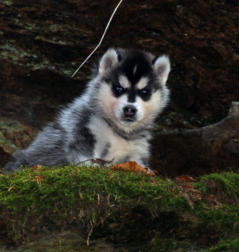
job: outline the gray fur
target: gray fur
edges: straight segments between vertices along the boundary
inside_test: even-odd
[[[7,171],[12,171],[18,169],[22,166],[38,164],[51,166],[57,164],[66,164],[67,162],[63,148],[65,140],[65,133],[63,129],[56,123],[51,123],[42,130],[38,135],[29,147],[25,150],[16,153],[15,157],[16,161],[8,163],[5,167]]]
[[[170,65],[167,56],[160,57],[156,60],[152,54],[143,52],[109,49],[101,59],[99,64],[98,73],[88,85],[86,90],[82,96],[77,98],[63,110],[59,114],[54,123],[48,124],[38,135],[28,148],[17,153],[14,161],[8,163],[5,167],[7,171],[13,171],[19,169],[23,166],[39,164],[49,166],[72,163],[76,163],[97,158],[111,160],[115,163],[130,161],[135,161],[148,168],[148,162],[150,154],[150,150],[151,128],[156,117],[167,104],[168,100],[169,92],[165,85],[170,69]],[[119,74],[123,74],[132,87],[129,92],[125,89],[125,98],[115,93],[110,89],[118,80]],[[147,97],[142,96],[138,97],[137,83],[141,77],[148,77],[149,80],[147,88],[151,90]],[[137,113],[134,118],[121,118],[122,108],[124,104],[137,107]],[[157,92],[161,92],[159,98],[152,103],[152,110],[144,105],[152,100],[152,95]],[[112,106],[117,103],[117,109],[113,110]],[[135,98],[131,100],[126,98],[127,95]],[[141,113],[140,119],[136,116]],[[100,93],[101,89],[106,91]]]
[[[107,155],[111,146],[112,145],[108,142],[109,143],[106,143],[104,148],[100,156],[101,159],[104,159]]]

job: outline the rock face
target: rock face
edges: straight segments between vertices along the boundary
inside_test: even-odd
[[[23,0],[2,0],[0,5],[0,117],[2,122],[11,120],[22,128],[30,138],[48,121],[52,120],[60,107],[69,102],[84,89],[86,83],[90,77],[90,68],[102,53],[109,47],[117,47],[136,48],[148,50],[157,55],[164,53],[169,54],[172,62],[172,71],[168,83],[172,92],[172,101],[169,107],[159,122],[163,129],[193,128],[204,126],[217,121],[225,117],[231,102],[239,98],[239,90],[238,86],[239,72],[238,68],[239,58],[238,44],[239,38],[239,3],[235,0],[225,1],[202,0],[190,1],[172,0],[136,2],[132,0],[124,1],[114,19],[102,46],[89,63],[85,65],[75,79],[70,78],[72,73],[96,45],[117,2],[106,0],[91,1],[65,0],[58,1],[52,0],[29,1]],[[11,137],[7,137],[6,141],[14,145],[13,149],[21,148],[30,142],[29,138],[13,142]],[[13,154],[6,149],[6,143],[0,142],[1,152]],[[5,159],[1,153],[1,165]]]
[[[197,129],[187,130],[175,132],[176,131],[156,135],[153,142],[154,149],[153,150],[152,161],[153,167],[159,170],[161,174],[168,176],[173,176],[184,174],[189,174],[193,176],[198,176],[206,173],[219,172],[225,170],[238,171],[239,155],[239,102],[233,102],[230,110],[229,115],[224,119],[217,123]]]

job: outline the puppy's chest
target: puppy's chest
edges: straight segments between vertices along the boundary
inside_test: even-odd
[[[100,158],[106,160],[113,160],[113,162],[121,162],[127,159],[134,159],[141,156],[145,156],[148,151],[148,141],[143,138],[132,140],[128,140],[121,137],[117,134],[102,120],[94,118],[89,122],[89,128],[94,136],[96,141],[95,140],[94,153],[94,158]]]

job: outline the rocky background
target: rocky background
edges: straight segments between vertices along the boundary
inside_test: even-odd
[[[173,129],[182,131],[199,128],[219,121],[227,115],[231,102],[239,99],[239,49],[238,45],[239,37],[239,4],[237,0],[225,0],[219,1],[207,0],[174,0],[124,1],[116,15],[101,47],[93,57],[80,71],[75,79],[70,76],[97,44],[104,30],[106,24],[117,2],[110,0],[98,0],[92,1],[80,0],[0,0],[0,166],[3,166],[15,151],[28,145],[41,127],[54,118],[58,110],[82,92],[91,76],[91,69],[105,50],[109,47],[118,47],[135,48],[148,50],[157,55],[164,53],[169,54],[172,62],[172,70],[168,83],[172,93],[172,99],[170,105],[158,121],[157,131],[166,133]],[[184,160],[181,164],[180,172],[185,173],[190,168],[190,162]],[[199,154],[197,169],[205,168],[205,162],[199,163],[204,154]],[[162,169],[163,175],[174,175],[175,167],[171,173],[165,171],[171,169],[166,161],[167,169]],[[153,148],[154,156],[160,155],[160,145]],[[234,154],[234,163],[238,161],[239,148]],[[157,158],[155,170],[161,164]],[[224,161],[223,166],[230,168],[233,164],[228,165]],[[193,145],[200,143],[200,137]],[[179,138],[180,143],[184,142],[184,138]],[[209,160],[208,169],[212,171]],[[232,136],[237,140],[239,135]],[[184,171],[185,163],[189,164]],[[178,144],[174,141],[170,141],[174,145]],[[173,161],[174,155],[170,155]],[[226,158],[231,159],[230,155]]]

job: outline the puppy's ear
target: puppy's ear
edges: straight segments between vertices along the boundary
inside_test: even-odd
[[[160,79],[162,84],[165,85],[168,78],[169,73],[171,69],[170,65],[170,61],[168,56],[166,55],[162,55],[155,60],[154,64],[154,68]]]
[[[106,51],[106,52],[102,57],[99,63],[99,74],[101,74],[101,75],[107,72],[113,68],[118,62],[118,56],[116,50],[112,48],[111,48]]]

